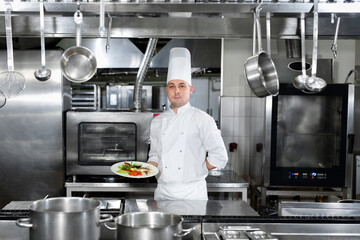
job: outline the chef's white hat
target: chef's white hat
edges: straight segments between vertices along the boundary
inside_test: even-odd
[[[189,85],[193,85],[191,83],[191,56],[189,50],[186,48],[175,47],[170,50],[169,60],[168,71],[167,79],[167,83],[172,80],[176,79],[186,81]]]

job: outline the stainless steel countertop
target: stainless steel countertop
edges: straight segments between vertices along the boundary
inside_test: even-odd
[[[155,211],[171,213],[179,215],[194,216],[259,216],[255,210],[251,208],[249,204],[243,201],[217,200],[175,201],[160,201],[149,199],[126,199],[125,204],[124,213],[141,212]],[[34,201],[12,201],[1,210],[28,210],[28,206]],[[120,209],[120,200],[103,200],[100,208],[104,210],[105,206],[108,209]]]
[[[279,216],[324,216],[328,217],[333,216],[360,216],[360,203],[339,203],[309,202],[279,202]]]
[[[205,239],[219,239],[217,234],[220,229],[247,229],[259,229],[270,233],[276,238],[280,240],[317,240],[321,239],[342,240],[351,240],[360,238],[360,224],[348,222],[339,223],[312,223],[304,222],[300,223],[292,222],[290,218],[288,222],[281,222],[271,221],[263,218],[264,222],[259,221],[251,222],[250,217],[248,222],[245,217],[237,222],[228,223],[220,221],[214,222],[192,223],[184,222],[183,228],[188,228],[197,225],[202,225],[198,227],[204,232]],[[190,213],[194,215],[210,214],[214,216],[225,216],[229,215],[248,216],[254,216],[254,211],[245,202],[239,201],[220,201],[214,200],[189,202],[185,201],[159,201],[139,199],[126,199],[124,212],[141,211],[161,211],[172,212],[183,215],[187,215]],[[29,229],[16,226],[15,220],[0,220],[0,240],[29,240]],[[26,208],[31,201],[14,201],[7,205],[6,209],[20,210]],[[101,236],[100,240],[116,240],[115,232],[107,229],[101,224]],[[183,240],[198,240],[203,239],[199,231]],[[114,200],[110,205],[115,207],[120,200]]]
[[[231,170],[212,170],[206,179],[208,188],[247,188],[249,184],[241,177]],[[85,182],[65,182],[65,187],[73,188],[74,187],[94,187],[117,188],[152,188],[156,189],[157,183],[117,183],[107,183]]]
[[[184,216],[251,216],[259,216],[257,212],[249,206],[250,205],[243,201],[215,200],[178,201],[160,201],[149,199],[126,199],[124,213],[141,212],[155,211],[171,213]]]

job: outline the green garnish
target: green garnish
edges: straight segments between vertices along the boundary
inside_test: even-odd
[[[128,171],[132,168],[140,168],[141,166],[141,164],[131,163],[131,164],[127,162],[124,163],[124,164],[117,166],[122,170],[128,170]]]

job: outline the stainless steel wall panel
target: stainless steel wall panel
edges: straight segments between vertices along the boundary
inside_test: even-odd
[[[14,51],[15,70],[24,75],[26,83],[25,89],[19,96],[9,99],[4,107],[0,109],[0,131],[1,135],[0,154],[0,191],[1,195],[0,202],[0,207],[12,200],[34,200],[45,197],[45,195],[58,196],[63,194],[64,182],[63,144],[62,121],[62,79],[59,60],[62,54],[58,51],[46,51],[47,68],[51,69],[52,73],[51,78],[45,82],[38,81],[34,76],[34,71],[41,67],[40,56],[40,51]],[[6,60],[6,52],[0,51],[0,72],[7,71]]]

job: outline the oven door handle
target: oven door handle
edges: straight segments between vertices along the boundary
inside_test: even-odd
[[[353,154],[354,142],[355,134],[348,134],[348,144],[349,142],[348,146],[348,150],[347,153],[349,154]]]

